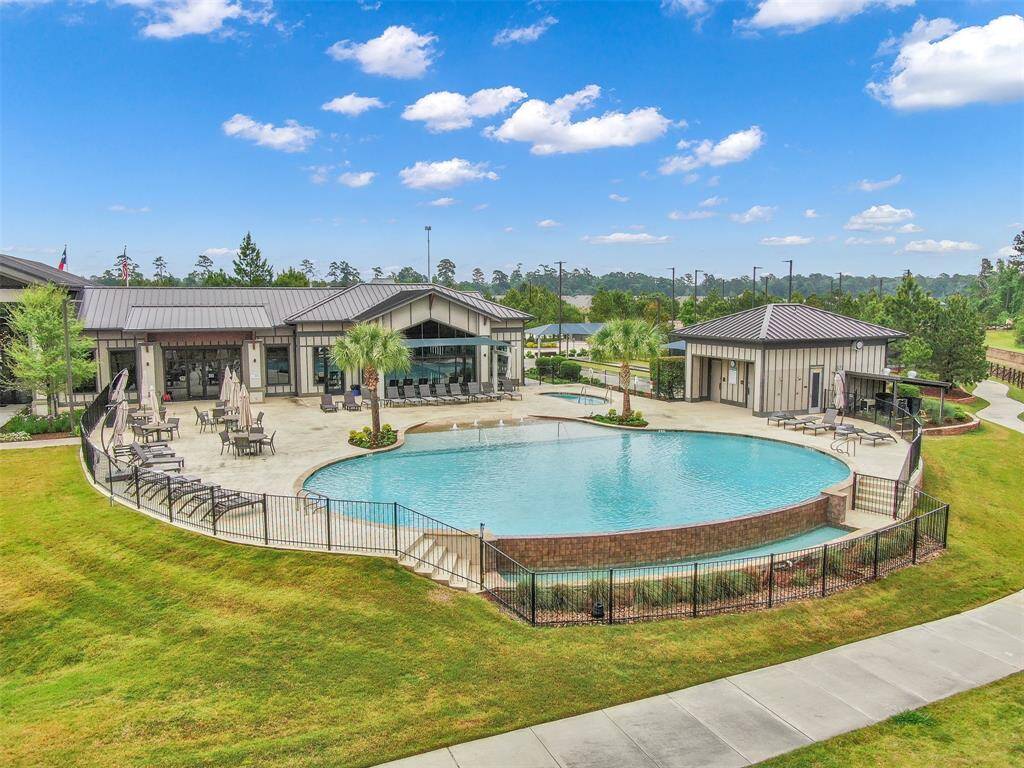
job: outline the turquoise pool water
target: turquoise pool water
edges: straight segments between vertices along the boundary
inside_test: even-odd
[[[610,401],[603,397],[578,393],[566,392],[548,392],[546,393],[539,393],[543,396],[566,400],[585,405],[601,405],[606,404]]]
[[[394,501],[465,530],[475,530],[482,521],[495,533],[507,535],[614,531],[722,520],[782,506],[815,496],[822,489],[849,476],[847,465],[818,451],[769,440],[694,432],[621,431],[577,422],[541,421],[502,427],[408,434],[405,445],[396,450],[339,462],[316,471],[304,484],[309,489],[336,499]]]

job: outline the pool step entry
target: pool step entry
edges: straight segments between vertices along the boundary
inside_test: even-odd
[[[455,589],[476,593],[480,589],[476,583],[456,574],[468,574],[471,570],[471,565],[465,557],[450,549],[448,544],[433,535],[423,533],[399,558],[399,563],[408,570]]]

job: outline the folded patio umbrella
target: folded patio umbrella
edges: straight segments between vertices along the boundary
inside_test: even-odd
[[[219,400],[227,403],[230,398],[231,390],[233,383],[230,367],[226,367],[224,370],[224,374],[222,380],[222,385],[220,391]]]
[[[124,433],[127,425],[128,417],[128,402],[122,399],[117,404],[115,411],[115,417],[113,427],[113,436],[112,441],[116,446],[120,446],[124,445]]]
[[[247,430],[251,427],[253,423],[249,393],[244,384],[239,387],[238,393],[239,407],[239,424],[240,428]]]
[[[841,371],[836,371],[834,378],[834,407],[838,410],[844,413],[846,405],[846,389],[845,374]]]
[[[232,382],[230,386],[227,404],[230,409],[237,410],[240,405],[240,388],[241,386],[232,374]]]
[[[110,404],[118,403],[124,400],[126,388],[128,380],[128,371],[120,371],[114,382],[110,395]]]
[[[150,386],[148,394],[148,401],[147,405],[151,412],[150,419],[152,423],[159,423],[160,419],[160,402],[158,398],[154,387]]]

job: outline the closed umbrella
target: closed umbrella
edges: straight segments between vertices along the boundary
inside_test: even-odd
[[[230,397],[231,390],[233,383],[233,381],[230,368],[226,367],[224,370],[224,374],[222,380],[222,385],[220,391],[219,400],[223,402],[227,403]]]
[[[240,386],[232,374],[232,383],[231,383],[227,405],[228,408],[236,412],[240,406]]]
[[[110,393],[110,404],[118,403],[124,400],[128,378],[128,374],[127,370],[122,370],[118,374]]]
[[[239,427],[247,432],[253,423],[249,393],[243,383],[238,389],[237,394],[239,402]]]
[[[150,419],[152,423],[160,423],[160,403],[156,393],[155,388],[151,386],[148,393],[148,406],[152,411]]]
[[[846,389],[845,374],[841,371],[836,371],[834,378],[834,405],[836,409],[845,412],[846,400]]]
[[[128,410],[127,401],[122,399],[117,405],[115,409],[115,417],[113,427],[113,442],[116,446],[120,446],[124,445],[124,433],[127,426],[128,416]]]

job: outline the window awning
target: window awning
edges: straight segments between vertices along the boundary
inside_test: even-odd
[[[406,347],[411,348],[437,347],[444,346],[477,346],[500,347],[508,347],[510,342],[496,340],[486,337],[481,337],[463,337],[441,338],[419,339],[406,339],[402,342]]]
[[[666,344],[661,347],[664,349],[676,351],[681,351],[685,352],[686,348],[686,341],[679,340],[681,341],[674,341]]]

